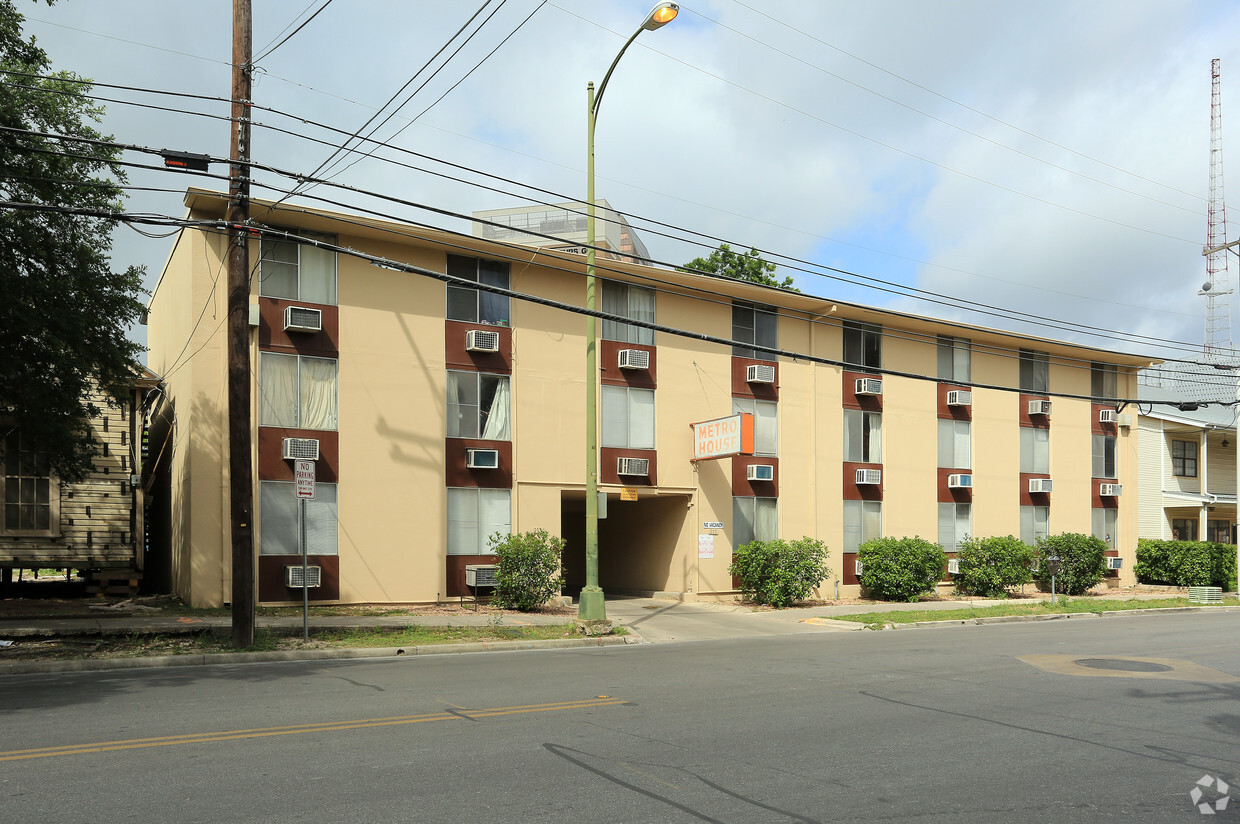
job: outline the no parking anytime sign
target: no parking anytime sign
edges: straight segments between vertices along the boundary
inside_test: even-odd
[[[315,462],[311,460],[300,459],[295,461],[294,467],[297,498],[311,500],[315,499]]]

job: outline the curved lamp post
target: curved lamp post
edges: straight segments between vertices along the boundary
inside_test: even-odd
[[[591,313],[587,318],[586,389],[587,393],[586,414],[586,581],[579,598],[579,620],[606,620],[603,590],[598,586],[598,433],[597,410],[598,386],[597,355],[597,319]],[[673,2],[661,2],[649,12],[639,27],[625,43],[610,65],[596,94],[593,82],[588,83],[587,244],[586,308],[591,312],[597,311],[597,300],[595,270],[595,206],[594,143],[595,125],[601,101],[613,71],[629,46],[642,32],[656,30],[676,17],[680,8]]]

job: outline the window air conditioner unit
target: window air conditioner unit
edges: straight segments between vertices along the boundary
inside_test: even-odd
[[[858,559],[856,559],[854,568],[855,570],[855,574],[858,578],[862,575],[863,571],[863,566],[862,562]]]
[[[499,332],[475,329],[466,332],[466,350],[473,352],[486,352],[493,353],[499,351],[500,337]]]
[[[1099,494],[1103,497],[1119,497],[1122,493],[1122,485],[1114,483],[1101,483],[1099,489]]]
[[[301,459],[318,460],[320,455],[318,439],[302,438],[284,438],[282,449],[283,459],[288,460]]]
[[[484,449],[470,448],[466,450],[466,466],[470,469],[499,469],[499,454],[497,449]]]
[[[748,481],[764,481],[769,482],[773,481],[774,465],[755,464],[751,464],[746,467],[746,476]]]
[[[948,482],[947,484],[949,488],[968,489],[972,489],[973,485],[972,474],[950,474],[948,477]]]
[[[1118,557],[1112,557],[1108,556],[1106,559],[1106,568],[1109,570],[1120,570],[1122,567],[1122,558]]]
[[[1029,480],[1029,485],[1028,489],[1029,493],[1050,493],[1052,490],[1052,480],[1049,478],[1034,478]]]
[[[650,354],[647,350],[631,349],[624,349],[619,351],[619,369],[645,370],[649,370],[649,358]]]
[[[617,474],[624,476],[649,476],[649,459],[628,457],[621,457],[618,459]]]
[[[312,333],[322,331],[322,310],[295,306],[287,306],[284,311],[284,331],[307,332]]]
[[[881,379],[869,378],[855,379],[854,394],[860,396],[874,396],[881,395],[883,390],[883,383]]]
[[[1029,415],[1050,415],[1050,400],[1029,400]]]
[[[747,366],[746,374],[746,382],[758,384],[773,384],[775,381],[775,367],[770,365],[755,364]]]
[[[948,573],[952,575],[956,575],[960,573],[959,564],[959,559],[953,558],[948,560]]]
[[[465,566],[465,585],[471,588],[486,587],[497,587],[497,565],[478,565],[472,564]]]
[[[971,406],[972,394],[971,390],[949,390],[946,395],[946,404],[949,406]]]
[[[881,479],[882,471],[875,469],[857,469],[855,475],[855,483],[859,485],[877,485],[881,483]]]
[[[313,565],[305,567],[306,583],[303,583],[303,567],[299,565],[286,565],[285,570],[285,587],[294,589],[315,588],[321,587],[321,566]]]
[[[1117,421],[1118,415],[1115,409],[1104,409],[1099,411],[1099,422],[1102,423],[1115,424]]]

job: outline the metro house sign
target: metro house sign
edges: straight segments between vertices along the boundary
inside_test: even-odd
[[[693,434],[693,461],[706,460],[741,454],[752,454],[754,442],[754,426],[753,415],[746,413],[738,413],[727,417],[690,424]]]

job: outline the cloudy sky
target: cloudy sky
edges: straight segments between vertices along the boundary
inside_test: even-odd
[[[1240,120],[1240,5],[1228,0],[1132,0],[1005,2],[990,0],[690,0],[672,24],[637,39],[609,84],[597,131],[598,194],[632,217],[656,259],[678,265],[717,244],[694,245],[694,232],[761,249],[808,293],[1133,351],[1196,357],[1202,344],[1209,144],[1211,59],[1222,58],[1225,124]],[[337,182],[460,213],[585,196],[586,81],[597,81],[652,4],[647,0],[334,0],[289,40],[258,60],[257,105],[253,159],[305,174],[319,167],[342,136],[321,126],[354,132],[415,76],[398,102],[413,96],[375,136],[399,147],[330,171]],[[59,0],[53,7],[17,0],[27,27],[60,68],[109,84],[227,98],[230,84],[231,3],[154,0]],[[222,120],[113,102],[102,128],[121,142],[225,156],[228,125]],[[255,0],[254,54],[261,55],[322,6],[325,0]],[[323,206],[314,197],[467,231],[467,223],[321,186],[299,202]],[[172,243],[120,228],[114,262],[146,264],[152,285]],[[103,97],[225,116],[227,104],[100,88]],[[184,209],[176,192],[135,192],[127,208],[179,216]],[[135,171],[134,185],[172,189],[202,182],[166,171]],[[1023,322],[1029,315],[1106,331],[1107,338]],[[1224,127],[1222,145],[1240,171],[1240,132]],[[959,307],[961,298],[995,308],[982,315]],[[909,286],[949,305],[910,298]],[[1240,267],[1232,256],[1231,284],[1240,283]],[[261,181],[285,187],[285,179],[266,174]]]

